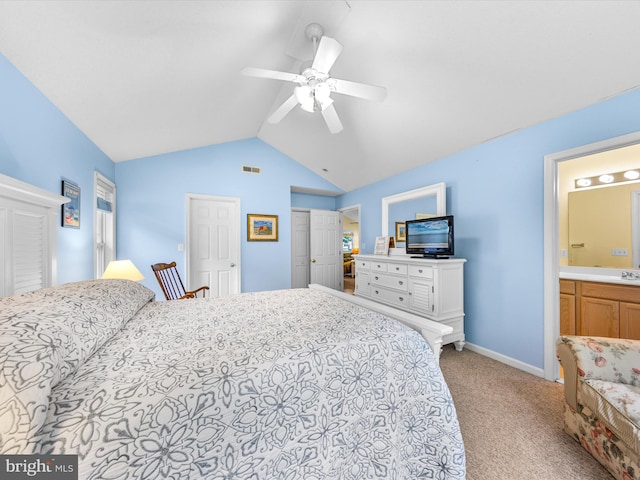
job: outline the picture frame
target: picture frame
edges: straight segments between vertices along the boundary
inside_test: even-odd
[[[62,179],[62,195],[70,200],[70,201],[62,205],[62,216],[61,223],[62,227],[78,229],[80,228],[80,201],[81,199],[80,188],[76,183]]]
[[[406,223],[404,222],[395,222],[395,233],[396,231],[395,237],[397,242],[406,242]]]
[[[278,215],[258,214],[247,214],[247,241],[278,241]]]
[[[388,255],[389,251],[389,246],[390,236],[377,236],[376,239],[374,249],[374,255]]]

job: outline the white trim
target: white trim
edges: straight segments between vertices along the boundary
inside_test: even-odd
[[[381,236],[389,236],[388,226],[389,220],[389,206],[393,204],[424,197],[434,195],[436,196],[436,215],[441,216],[446,215],[446,184],[441,182],[436,184],[384,197],[382,197],[381,224]]]
[[[544,335],[544,379],[555,380],[559,375],[559,367],[555,352],[555,341],[560,331],[559,306],[559,258],[558,163],[580,157],[640,143],[640,131],[629,134],[547,155],[544,158]]]
[[[117,237],[116,232],[116,213],[117,209],[116,200],[116,184],[97,171],[94,171],[93,194],[93,225],[94,229],[93,234],[93,260],[94,278],[99,278],[103,272],[97,272],[97,254],[96,243],[98,223],[98,219],[97,196],[99,187],[99,183],[106,185],[111,189],[113,194],[112,203],[112,209],[111,213],[112,217],[112,228],[111,243],[113,247],[113,260],[117,260],[117,248],[116,241]]]
[[[8,176],[0,174],[0,196],[7,197],[13,200],[20,201],[46,207],[56,207],[69,202],[71,200],[61,195],[52,193],[49,191],[29,184]]]
[[[635,190],[631,192],[632,196],[632,246],[631,244],[632,252],[632,269],[640,268],[640,190]]]
[[[522,371],[529,373],[538,377],[544,378],[544,370],[540,368],[523,362],[477,345],[467,342],[464,347],[469,350],[492,359]]]

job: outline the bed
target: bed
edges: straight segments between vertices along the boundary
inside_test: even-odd
[[[0,454],[78,454],[79,478],[86,479],[364,479],[465,479],[465,453],[455,408],[433,351],[418,332],[395,320],[320,289],[298,289],[240,294],[222,298],[157,303],[151,290],[135,282],[123,280],[94,280],[63,285],[0,299]]]

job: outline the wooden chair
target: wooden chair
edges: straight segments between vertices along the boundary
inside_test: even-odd
[[[186,291],[183,283],[176,267],[176,262],[169,263],[158,263],[150,266],[152,269],[158,281],[167,300],[171,300],[193,298],[198,298],[198,293],[202,291],[202,298],[205,298],[205,292],[210,288],[207,286],[203,286],[193,291]]]

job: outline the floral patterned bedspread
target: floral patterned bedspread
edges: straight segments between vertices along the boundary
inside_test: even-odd
[[[28,439],[28,448],[35,453],[78,453],[80,478],[95,479],[348,479],[465,479],[465,453],[454,404],[432,352],[419,334],[398,322],[322,292],[306,289],[269,292],[247,293],[223,298],[165,302],[136,302],[144,305],[98,350],[51,384],[48,401],[39,396],[35,410],[44,409],[46,417]],[[0,343],[4,372],[0,380],[10,377],[11,355],[22,355]],[[14,306],[13,318],[0,313],[0,329],[20,317]],[[8,446],[14,433],[0,430],[0,439]],[[130,291],[122,302],[133,301]],[[22,327],[38,331],[38,324]]]

